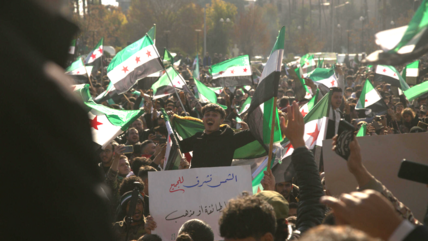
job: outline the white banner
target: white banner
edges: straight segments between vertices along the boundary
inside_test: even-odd
[[[244,191],[252,193],[250,166],[244,166],[219,167],[211,168],[200,168],[181,170],[177,170],[158,172],[149,172],[148,176],[149,180],[150,200],[150,213],[157,225],[157,229],[152,232],[159,235],[164,241],[175,240],[178,234],[178,230],[184,222],[193,219],[199,219],[209,224],[213,230],[215,236],[215,240],[222,240],[219,234],[219,230],[218,221],[224,208],[229,200],[238,196]]]

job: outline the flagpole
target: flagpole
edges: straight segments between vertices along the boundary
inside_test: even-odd
[[[276,117],[275,113],[277,106],[277,96],[275,96],[274,99],[274,101],[272,113],[272,123],[270,137],[270,141],[268,157],[267,170],[270,170],[271,168],[272,157],[273,147],[273,141],[275,125],[275,121]]]
[[[85,72],[87,76],[91,87],[93,88],[93,85],[91,80],[87,72],[86,65],[85,65],[83,60],[81,57],[81,60],[85,70]]]
[[[174,86],[174,85],[168,73],[168,72],[164,67],[165,71],[165,72],[170,82],[172,87],[174,90],[177,97],[179,101],[186,116],[188,116],[188,115],[185,108],[184,107],[184,106],[176,89]]]

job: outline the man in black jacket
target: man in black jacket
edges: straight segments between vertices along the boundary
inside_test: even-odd
[[[224,120],[226,113],[221,107],[215,104],[208,104],[202,108],[203,121],[205,128],[204,132],[199,132],[189,138],[180,141],[180,145],[181,151],[185,153],[188,152],[193,151],[193,157],[191,163],[191,168],[207,167],[230,166],[232,162],[234,151],[239,148],[255,140],[255,139],[249,130],[246,130],[235,133],[231,128],[226,125],[220,127]]]
[[[71,93],[69,78],[64,75],[70,42],[77,31],[77,27],[59,14],[62,1],[42,0],[16,0],[3,2],[0,11],[0,75],[3,91],[0,97],[2,105],[2,122],[0,132],[3,138],[2,147],[4,161],[0,173],[1,190],[5,198],[1,199],[0,204],[3,208],[0,215],[8,222],[2,222],[0,233],[2,240],[30,240],[40,236],[47,240],[113,240],[106,194],[108,189],[103,183],[103,178],[97,167],[88,117],[82,103]]]

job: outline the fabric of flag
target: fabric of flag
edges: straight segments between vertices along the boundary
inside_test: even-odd
[[[219,95],[223,92],[224,88],[222,87],[207,87],[212,90],[217,94]]]
[[[198,54],[195,59],[196,60],[196,64],[193,72],[193,78],[197,80],[201,79],[200,78],[199,65],[199,59]]]
[[[101,66],[102,59],[103,53],[103,38],[101,38],[101,39],[91,52],[88,55],[85,60],[85,65],[88,66],[92,66],[92,71],[87,73],[91,73],[94,77],[95,76]]]
[[[156,24],[154,24],[154,25],[147,33],[147,34],[151,39],[153,42],[154,43],[156,43]]]
[[[417,60],[411,63],[406,66],[406,77],[418,77],[419,75],[419,68],[420,60]],[[405,79],[407,78],[402,78]]]
[[[89,81],[87,71],[83,62],[82,59],[79,58],[79,59],[72,63],[66,70],[65,74],[70,75],[76,83],[77,84],[82,84],[89,83]]]
[[[165,119],[165,124],[168,133],[167,138],[165,156],[163,170],[175,170],[179,169],[179,167],[181,159],[181,152],[179,146],[179,144],[174,134],[174,132],[171,126],[170,120],[168,115],[162,107],[161,111]]]
[[[129,90],[139,80],[151,74],[163,69],[163,66],[158,53],[150,37],[146,35],[141,39],[128,46],[114,56],[107,69],[107,75],[114,85],[119,94],[121,94]]]
[[[98,95],[94,100],[97,103],[101,103],[105,101],[109,102],[109,103],[113,104],[115,103],[114,99],[115,100],[120,98],[112,82],[110,82],[105,91]]]
[[[239,86],[246,85],[252,85],[252,80],[251,76],[252,74],[249,57],[248,55],[242,55],[244,56],[239,56],[219,63],[212,66],[209,71],[212,76],[212,82],[216,84],[216,86],[229,87]]]
[[[426,81],[413,87],[409,89],[404,91],[404,94],[409,101],[411,101],[428,93],[428,81]]]
[[[161,76],[158,81],[157,81],[152,85],[153,93],[153,99],[158,99],[172,94],[175,93],[174,87],[177,88],[182,89],[185,85],[185,81],[182,77],[174,68],[170,67],[166,70],[166,73]]]
[[[203,132],[205,129],[203,122],[199,119],[191,117],[183,117],[175,115],[171,125],[180,138],[184,139],[188,138],[194,135],[198,132]],[[251,159],[266,156],[265,148],[261,146],[257,140],[254,141],[246,145],[235,150],[233,158],[236,159]]]
[[[301,69],[299,68],[297,68],[294,70],[299,79],[300,82],[303,87],[305,92],[304,97],[306,99],[310,99],[312,98],[312,94],[310,88],[306,85],[305,81],[302,77],[301,72],[300,73]]]
[[[134,110],[129,111],[112,109],[102,105],[91,102],[85,102],[85,105],[90,109],[88,113],[93,139],[93,141],[104,148],[107,145],[119,135],[128,129],[129,126],[139,117],[144,113],[144,110]]]
[[[248,97],[242,105],[239,111],[239,114],[237,115],[241,115],[240,116],[246,113],[250,106],[252,101],[252,99],[249,95]]]
[[[309,76],[310,79],[317,85],[322,84],[328,87],[328,88],[337,87],[338,87],[338,83],[337,78],[335,74],[335,69],[334,71],[335,66],[333,64],[332,68],[328,69],[320,68],[315,69]]]
[[[309,75],[315,70],[316,66],[315,60],[314,59],[314,55],[312,55],[306,54],[300,58],[300,62],[299,65],[301,77],[302,79],[307,77]]]
[[[395,86],[399,88],[403,91],[410,89],[408,85],[397,70],[393,66],[385,65],[378,65],[376,69],[376,73],[377,77],[382,77],[382,81],[389,83],[393,86]]]
[[[194,79],[196,85],[199,101],[202,103],[212,103],[217,104],[223,108],[223,109],[227,109],[227,106],[222,105],[217,103],[217,97],[216,93],[212,90],[210,89],[198,80]]]
[[[81,84],[77,85],[72,85],[71,88],[73,92],[79,96],[82,100],[84,102],[92,101],[92,97],[89,90],[90,85],[88,84]]]
[[[427,28],[428,26],[428,0],[423,0],[408,25],[392,29],[379,32],[375,35],[376,40],[375,41],[378,46],[382,49],[374,52],[367,57],[365,62],[368,63],[392,65],[401,65],[419,58],[427,52],[428,34]]]
[[[319,97],[319,89],[317,89],[316,93],[307,103],[300,107],[300,112],[301,112],[303,117],[304,117],[310,112],[317,102],[317,101]]]
[[[267,152],[270,141],[271,133],[271,128],[274,128],[274,135],[273,139],[274,143],[281,141],[282,137],[281,130],[280,131],[278,112],[277,108],[273,109],[274,105],[274,98],[277,94],[282,62],[284,51],[285,31],[285,27],[282,27],[280,31],[267,63],[262,73],[260,81],[252,98],[251,104],[248,110],[248,115],[247,120],[250,130],[253,135],[266,149]],[[275,126],[272,126],[272,119],[275,118]]]
[[[75,54],[76,44],[76,39],[73,39],[70,44],[69,50],[69,54],[75,55],[73,54]]]
[[[377,113],[379,112],[386,111],[388,108],[383,100],[381,96],[373,86],[369,80],[366,80],[361,92],[360,97],[355,108],[356,109],[371,109],[373,113]]]
[[[362,137],[366,136],[367,124],[368,123],[363,123],[360,127],[360,128],[357,133],[356,137]]]
[[[173,57],[167,49],[165,47],[164,52],[163,63],[166,69],[167,68],[173,66],[174,62],[174,58]]]

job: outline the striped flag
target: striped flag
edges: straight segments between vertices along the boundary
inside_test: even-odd
[[[400,74],[396,69],[395,67],[387,65],[378,65],[376,68],[376,77],[382,77],[382,81],[389,83],[393,86],[395,86],[399,88],[403,91],[410,89],[408,85]]]
[[[366,80],[361,92],[361,94],[356,106],[355,109],[370,109],[375,113],[386,111],[388,108],[380,95],[370,82],[369,80]]]
[[[302,79],[305,78],[313,72],[317,66],[314,59],[314,55],[312,55],[306,54],[300,58],[300,62],[299,67],[301,76],[300,76]]]
[[[363,123],[360,127],[360,128],[357,133],[356,137],[362,137],[366,136],[367,128],[367,123]]]
[[[77,84],[82,84],[89,83],[88,74],[87,75],[87,70],[81,58],[79,58],[79,59],[72,63],[66,70],[65,74],[70,75]]]
[[[409,101],[411,101],[419,97],[427,94],[428,92],[428,81],[426,81],[413,87],[409,89],[404,91],[404,94]]]
[[[101,66],[102,59],[103,53],[103,38],[101,38],[101,39],[91,52],[88,54],[85,60],[85,65],[87,66],[91,66],[93,67],[91,73],[94,77]]]
[[[248,55],[242,55],[244,56],[239,56],[225,61],[214,65],[213,64],[209,71],[212,76],[212,82],[217,84],[215,86],[230,87],[248,85],[252,85],[252,80],[251,76],[252,74],[249,57]]]
[[[178,88],[181,89],[186,85],[185,81],[181,75],[172,67],[169,67],[166,71],[166,73],[161,76],[158,81],[157,81],[152,85],[153,93],[153,99],[158,99],[172,94],[176,92],[175,91],[174,88]],[[171,78],[171,81],[168,79]],[[172,81],[173,85],[171,82]]]
[[[330,69],[318,68],[317,68],[310,74],[308,78],[309,78],[317,85],[322,84],[329,88],[336,87],[338,87],[338,83],[337,78],[335,74],[334,65]]]
[[[70,44],[69,50],[69,54],[75,55],[73,54],[75,54],[76,44],[76,39],[73,39]]]

